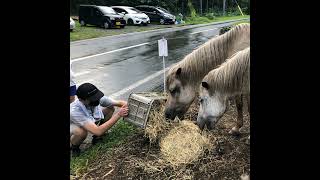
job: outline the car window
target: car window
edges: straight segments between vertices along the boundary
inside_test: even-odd
[[[135,8],[128,8],[127,11],[128,9],[128,13],[136,14],[141,13],[141,11]]]
[[[90,9],[87,7],[83,7],[79,10],[81,10],[81,13],[86,14],[90,14]]]
[[[111,7],[103,6],[98,6],[101,11],[105,14],[117,14]]]
[[[143,7],[143,11],[148,12],[150,12],[150,9],[146,7]]]
[[[165,9],[159,7],[156,9],[162,13],[169,13],[170,15],[170,12]]]
[[[115,12],[116,11],[117,13],[121,13],[121,9],[117,8],[113,8]]]
[[[141,11],[145,11],[145,8],[143,7],[135,7]]]
[[[99,9],[95,8],[94,11],[94,15],[99,16],[103,15],[102,14]]]
[[[156,11],[154,12],[159,13],[159,11],[157,9],[153,8],[148,8],[151,10],[148,12],[153,12]]]
[[[118,8],[112,8],[118,13],[122,13],[123,12],[127,13],[124,9]]]

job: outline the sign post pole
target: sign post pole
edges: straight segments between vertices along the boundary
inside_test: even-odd
[[[163,62],[164,83],[164,94],[166,91],[166,84],[165,80],[166,82],[165,69],[165,58],[163,57],[168,56],[167,40],[166,40],[163,36],[161,40],[158,40],[158,44],[159,56],[162,56]]]

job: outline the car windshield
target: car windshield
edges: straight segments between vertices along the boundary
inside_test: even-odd
[[[159,7],[156,9],[163,13],[167,13],[170,14],[170,12],[165,9],[164,9],[160,7]]]
[[[99,6],[100,10],[105,14],[117,14],[112,8],[104,6]]]
[[[135,14],[142,13],[142,12],[135,8],[127,8],[129,9],[125,9],[127,10],[129,14]]]

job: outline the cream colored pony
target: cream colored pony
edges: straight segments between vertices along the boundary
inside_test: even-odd
[[[200,86],[200,106],[197,121],[198,125],[202,130],[206,124],[208,129],[212,129],[224,113],[226,109],[227,105],[227,99],[236,95],[247,95],[249,98],[250,90],[250,47],[249,47],[237,53],[219,67],[211,71],[204,77]],[[241,128],[243,124],[242,113],[240,119],[238,113],[237,125],[232,129],[231,133],[239,133],[239,128]],[[248,107],[250,107],[250,103],[248,99]]]
[[[204,76],[210,71],[218,66],[237,52],[244,49],[250,45],[250,24],[239,24],[226,33],[210,40],[189,54],[182,60],[172,68],[168,72],[166,80],[166,89],[168,93],[168,97],[165,109],[166,118],[173,119],[177,116],[181,119],[195,98],[196,94],[199,89],[199,85]]]

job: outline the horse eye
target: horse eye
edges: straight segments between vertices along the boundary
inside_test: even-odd
[[[170,92],[171,94],[175,94],[177,91],[176,87],[175,89],[171,90]]]

